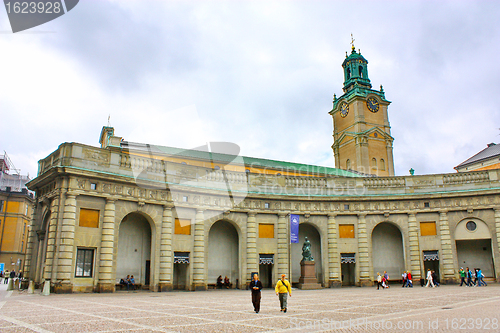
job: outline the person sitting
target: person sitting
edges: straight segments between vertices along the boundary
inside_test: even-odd
[[[226,276],[225,275],[224,284],[227,290],[228,289],[230,288],[230,282],[228,277]]]
[[[135,291],[135,280],[133,275],[132,275],[129,280],[128,287],[127,289],[128,291],[131,285],[133,291],[134,289]]]
[[[127,287],[128,290],[128,281],[130,277],[129,276],[128,274],[126,278],[124,278],[120,279],[120,283],[118,283],[122,286]]]
[[[218,278],[217,277],[217,282],[216,284],[218,289],[222,289],[223,281],[222,277],[221,276],[220,274]]]

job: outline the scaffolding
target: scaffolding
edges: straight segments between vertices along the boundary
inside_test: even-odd
[[[32,180],[27,176],[20,175],[20,170],[16,169],[14,165],[5,151],[4,150],[4,155],[0,155],[0,191],[7,191],[20,192],[27,191],[26,183]]]

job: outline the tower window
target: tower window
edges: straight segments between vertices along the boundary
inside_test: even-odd
[[[385,170],[385,163],[384,159],[380,159],[379,166],[380,164],[380,170]]]
[[[347,159],[346,164],[346,169],[349,170],[351,169],[351,163],[350,159]]]
[[[347,75],[347,79],[350,79],[351,75],[351,72],[349,67],[346,72]]]
[[[363,78],[363,67],[361,66],[360,65],[358,69],[359,71],[359,77]]]
[[[376,158],[372,158],[372,167],[376,169],[377,167],[377,162]]]

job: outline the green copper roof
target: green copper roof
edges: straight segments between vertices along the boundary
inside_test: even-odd
[[[136,150],[146,152],[152,154],[169,155],[173,157],[182,157],[190,159],[213,161],[215,163],[227,164],[231,163],[238,164],[243,164],[248,167],[271,168],[277,170],[303,172],[305,173],[329,175],[343,177],[362,177],[363,175],[353,171],[349,171],[335,168],[282,161],[244,156],[239,156],[239,147],[236,145],[232,146],[238,150],[233,154],[216,153],[208,151],[208,146],[199,147],[192,149],[184,149],[172,147],[153,145],[149,145],[124,141],[121,144],[122,149]],[[230,147],[234,144],[229,144]]]

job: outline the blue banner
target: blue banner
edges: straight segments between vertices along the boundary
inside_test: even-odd
[[[299,243],[299,215],[290,214],[290,242],[293,243]]]

